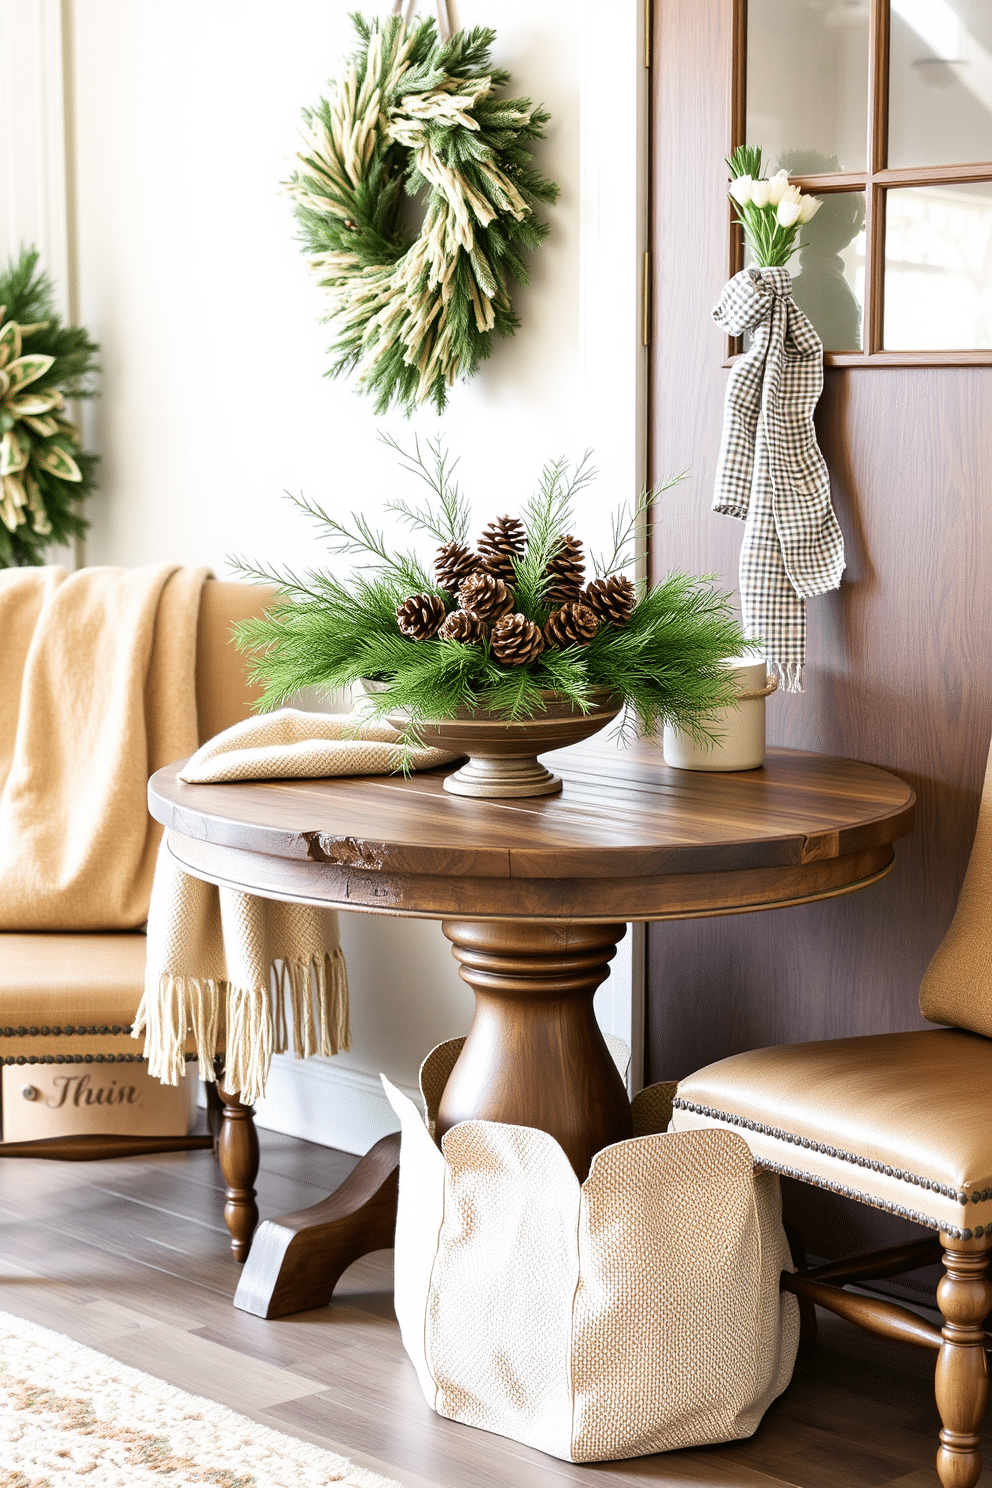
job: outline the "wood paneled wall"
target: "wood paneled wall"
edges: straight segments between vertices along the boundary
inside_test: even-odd
[[[916,996],[922,973],[950,920],[970,848],[992,723],[992,368],[896,368],[827,370],[816,422],[847,547],[847,572],[840,592],[808,602],[807,692],[801,696],[774,695],[768,706],[769,742],[863,759],[893,769],[911,782],[920,797],[916,831],[897,846],[894,871],[881,885],[849,897],[790,910],[649,928],[647,1079],[674,1078],[715,1059],[748,1047],[921,1026]],[[689,465],[690,478],[665,498],[652,534],[652,574],[657,580],[673,567],[716,574],[735,591],[742,524],[710,512],[726,382],[725,341],[709,315],[727,276],[729,219],[723,163],[730,141],[733,0],[655,0],[653,51],[651,481]],[[788,1195],[814,1253],[831,1256],[855,1248],[854,1240],[899,1233],[896,1223],[827,1194],[806,1190]]]

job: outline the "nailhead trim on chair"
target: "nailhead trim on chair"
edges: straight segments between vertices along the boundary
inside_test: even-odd
[[[782,1129],[773,1128],[758,1122],[729,1113],[695,1104],[676,1097],[672,1109],[680,1109],[703,1115],[847,1162],[866,1169],[886,1175],[954,1200],[965,1206],[969,1201],[969,1194],[906,1171],[894,1168],[875,1160],[802,1137]],[[992,1200],[992,1187],[971,1194],[971,1202],[976,1204]],[[921,1218],[915,1222],[926,1224],[931,1222]],[[970,1238],[970,1232],[968,1236],[960,1235],[955,1238]],[[892,1212],[904,1212],[897,1209]]]
[[[57,1026],[28,1027],[22,1026],[15,1028],[11,1026],[4,1027],[0,1032],[4,1038],[20,1037],[98,1035],[130,1035],[132,1025],[77,1026],[69,1025],[65,1027]]]
[[[831,1191],[877,1209],[881,1209],[960,1240],[980,1239],[986,1233],[992,1235],[992,1225],[986,1226],[978,1225],[973,1229],[956,1227],[904,1206],[886,1202],[874,1196],[797,1168],[756,1157],[755,1167],[762,1170],[770,1170],[784,1176],[788,1176],[807,1184]]]
[[[4,1065],[34,1065],[96,1063],[145,1063],[145,1056],[133,1054],[101,1054],[6,1056],[0,1062]],[[196,1053],[186,1052],[185,1058],[188,1063],[197,1059]]]

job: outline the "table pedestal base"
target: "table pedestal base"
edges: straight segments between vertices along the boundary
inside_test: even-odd
[[[465,979],[476,994],[474,1022],[440,1100],[437,1123],[437,1140],[454,1125],[467,1119],[483,1119],[544,1129],[559,1142],[582,1181],[586,1177],[594,1154],[605,1146],[632,1136],[631,1115],[626,1089],[595,1020],[592,996],[608,975],[608,964],[626,930],[625,924],[545,923],[534,921],[483,922],[448,920],[441,923]]]
[[[593,1015],[593,998],[626,927],[622,924],[445,921],[442,927],[477,1002],[476,1017],[441,1098],[437,1138],[459,1121],[476,1118],[543,1128],[558,1140],[582,1180],[596,1151],[632,1135],[627,1093]],[[256,1231],[234,1300],[240,1309],[268,1319],[327,1304],[342,1272],[360,1256],[394,1244],[400,1138],[396,1133],[377,1142],[333,1195],[312,1208],[263,1222]]]
[[[258,1226],[234,1299],[235,1307],[268,1320],[328,1304],[340,1275],[358,1258],[375,1250],[393,1247],[398,1187],[400,1137],[396,1132],[381,1139],[359,1162],[350,1175],[329,1198],[307,1209],[266,1221]]]

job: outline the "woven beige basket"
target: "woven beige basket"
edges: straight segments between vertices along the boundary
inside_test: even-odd
[[[557,1142],[544,1131],[483,1121],[466,1121],[446,1132],[441,1152],[430,1135],[439,1095],[461,1040],[433,1050],[421,1073],[428,1120],[384,1078],[383,1084],[403,1127],[396,1251],[395,1304],[403,1339],[429,1405],[443,1417],[503,1435],[571,1462],[615,1460],[749,1436],[791,1377],[798,1340],[797,1299],[779,1291],[779,1274],[792,1266],[781,1222],[778,1177],[755,1173],[744,1139],[725,1130],[667,1134],[675,1085],[649,1087],[633,1101],[635,1137],[599,1152],[583,1185]]]

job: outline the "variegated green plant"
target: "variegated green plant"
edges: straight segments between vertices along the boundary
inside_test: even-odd
[[[38,270],[38,250],[25,249],[0,272],[0,567],[41,564],[50,543],[63,543],[86,530],[81,505],[94,484],[96,457],[81,450],[79,431],[66,415],[68,401],[93,395],[92,379],[97,348],[83,328],[63,326],[54,308],[54,291],[50,280]]]

